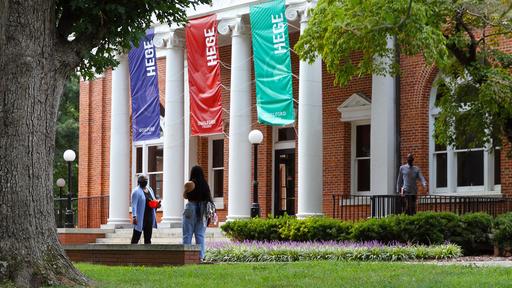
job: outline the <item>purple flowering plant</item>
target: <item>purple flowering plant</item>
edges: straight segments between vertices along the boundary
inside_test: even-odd
[[[227,241],[219,242],[209,243],[206,255],[207,260],[215,262],[282,262],[324,260],[349,261],[397,261],[431,259],[443,259],[457,257],[462,255],[461,247],[453,244],[433,245],[428,246],[424,245],[412,245],[395,242],[385,244],[378,241],[356,242],[344,241],[340,242],[334,241],[312,241],[306,242],[284,241],[252,241],[232,242]]]

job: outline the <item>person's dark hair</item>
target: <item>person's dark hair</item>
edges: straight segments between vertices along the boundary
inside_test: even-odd
[[[140,175],[138,178],[137,182],[138,184],[141,188],[145,188],[146,187],[148,183],[148,179],[147,176],[143,175]]]
[[[196,193],[211,200],[210,188],[209,187],[204,175],[203,169],[199,166],[197,165],[192,167],[189,180],[194,182],[195,186],[194,192],[192,192],[192,195]]]
[[[144,175],[140,175],[138,178],[137,182],[140,183],[145,180],[147,180],[146,176]]]
[[[409,153],[407,157],[407,163],[410,165],[408,166],[413,166],[414,159],[414,155],[411,153]]]
[[[190,181],[194,181],[197,184],[201,183],[206,182],[203,170],[201,167],[196,165],[192,167],[190,175]]]

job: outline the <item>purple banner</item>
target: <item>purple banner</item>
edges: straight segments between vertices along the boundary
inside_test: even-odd
[[[153,43],[154,33],[153,29],[146,31],[146,36],[140,41],[138,47],[132,47],[128,54],[132,103],[132,119],[133,141],[156,139],[160,138],[160,109],[158,79],[158,72],[156,58],[156,50]]]

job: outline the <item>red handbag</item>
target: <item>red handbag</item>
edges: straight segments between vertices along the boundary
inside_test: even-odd
[[[159,201],[157,200],[151,200],[148,202],[148,206],[151,208],[156,209],[158,206],[159,205]]]

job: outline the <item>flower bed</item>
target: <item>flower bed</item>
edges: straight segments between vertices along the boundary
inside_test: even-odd
[[[426,246],[424,245],[406,245],[397,243],[385,244],[376,241],[364,242],[339,242],[331,241],[323,242],[257,241],[245,241],[243,242],[232,242],[212,243],[208,248],[206,255],[206,260],[214,262],[286,262],[320,260],[349,261],[398,261],[415,260],[438,259],[447,259],[461,256],[462,252],[459,246],[451,244]]]

